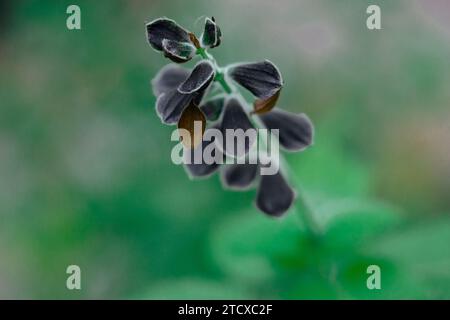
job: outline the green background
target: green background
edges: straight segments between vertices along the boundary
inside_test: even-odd
[[[0,298],[192,298],[266,298],[309,299],[450,298],[450,89],[450,3],[444,0],[420,1],[301,1],[243,0],[219,1],[1,1],[0,16]],[[301,153],[286,155],[305,197],[309,201],[322,234],[312,240],[294,209],[281,219],[273,220],[254,208],[255,191],[238,193],[223,190],[217,174],[208,180],[190,181],[182,168],[170,161],[172,127],[162,125],[154,110],[150,80],[168,60],[147,46],[144,23],[161,16],[171,17],[186,28],[200,34],[204,15],[215,17],[223,32],[222,45],[212,51],[220,64],[269,59],[279,67],[286,82],[278,106],[290,111],[307,113],[316,125],[315,145]],[[66,290],[66,268],[73,263],[82,269],[82,291]],[[82,30],[70,31],[66,29],[67,5],[76,3],[81,7]],[[367,5],[380,4],[383,30],[371,31],[366,28]],[[382,290],[367,290],[367,268],[372,263],[381,266]]]

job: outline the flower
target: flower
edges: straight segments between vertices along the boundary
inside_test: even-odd
[[[225,166],[224,170],[222,170],[222,182],[227,188],[237,190],[249,190],[257,179],[259,177],[257,194],[255,203],[258,209],[271,216],[277,217],[283,215],[291,206],[295,198],[295,193],[291,186],[289,186],[281,172],[279,172],[273,175],[262,175],[258,176],[258,164],[234,164]]]
[[[181,27],[173,20],[163,17],[154,20],[146,24],[147,38],[149,43],[155,50],[163,52],[166,57],[177,63],[183,63],[192,59],[200,47],[209,48],[214,48],[220,45],[222,33],[220,29],[215,22],[214,16],[210,19],[206,17],[204,31],[201,37],[201,44],[194,34]]]
[[[226,188],[233,190],[248,190],[257,183],[258,187],[255,205],[262,211],[272,216],[280,216],[290,208],[295,198],[295,192],[287,182],[282,172],[278,172],[274,175],[258,175],[258,168],[262,164],[233,164],[229,165],[225,165],[221,173],[222,184]],[[305,114],[296,114],[276,108],[270,112],[262,115],[257,115],[268,129],[278,129],[278,136],[280,145],[284,150],[294,152],[303,150],[313,143],[313,136],[314,132],[312,123]]]
[[[222,33],[219,27],[215,22],[214,16],[210,19],[206,17],[204,31],[201,37],[201,42],[203,47],[212,48],[214,48],[220,45]]]
[[[228,73],[231,78],[249,91],[258,98],[263,99],[267,99],[275,95],[283,86],[283,82],[281,74],[277,67],[269,60],[265,60],[260,62],[242,63],[230,66]]]
[[[188,130],[192,143],[188,144],[185,156],[192,157],[198,149],[219,146],[214,149],[214,159],[237,158],[247,157],[256,139],[246,138],[244,148],[228,150],[228,142],[202,139],[208,122],[210,129],[219,129],[224,138],[228,129],[240,129],[244,132],[255,127],[255,123],[262,124],[268,129],[278,129],[279,143],[284,150],[291,152],[302,151],[313,143],[314,128],[310,120],[305,114],[296,114],[280,109],[276,106],[284,83],[279,69],[269,60],[255,62],[234,64],[222,69],[218,67],[214,59],[205,51],[221,44],[222,33],[214,18],[206,18],[204,29],[199,41],[194,34],[186,30],[170,19],[160,18],[146,24],[148,42],[155,50],[163,52],[164,56],[179,64],[190,60],[198,53],[203,59],[190,71],[176,64],[170,64],[162,68],[152,81],[153,92],[156,97],[156,111],[162,122],[168,125],[178,124],[178,128]],[[270,216],[279,217],[288,211],[295,199],[295,192],[287,181],[283,170],[271,175],[258,174],[258,169],[267,166],[258,157],[255,163],[221,165],[217,162],[185,163],[185,169],[192,178],[207,177],[220,170],[222,183],[225,188],[233,190],[248,190],[257,185],[256,204],[257,208]],[[255,98],[252,110],[248,110],[245,103],[231,84],[230,80],[252,93]],[[195,136],[194,121],[202,121],[202,137]],[[225,89],[225,95],[209,95],[221,86]]]
[[[236,191],[244,191],[249,190],[256,185],[257,187],[257,193],[255,203],[258,209],[267,214],[276,217],[281,216],[288,211],[295,199],[295,193],[292,187],[288,183],[283,173],[278,171],[275,175],[262,175],[258,174],[261,163],[252,164],[247,161],[243,164],[226,164],[222,166],[221,175],[222,184],[224,188]],[[297,114],[275,108],[271,112],[260,115],[253,115],[260,118],[268,129],[278,129],[278,135],[280,146],[285,150],[291,152],[302,151],[313,143],[313,137],[314,133],[313,126],[309,118],[304,114]],[[229,122],[227,114],[232,112],[233,121],[230,121],[230,125],[244,128],[249,125],[248,116],[243,110],[236,99],[228,99],[221,119],[213,128],[223,129]],[[190,176],[196,178],[207,177],[219,170],[220,166],[216,163],[209,164],[205,163],[198,164],[187,164],[186,169]],[[203,148],[216,141],[203,141],[202,149]],[[245,150],[249,150],[248,145]]]
[[[206,120],[204,114],[199,108],[199,104],[210,85],[214,77],[215,73],[213,66],[209,61],[201,61],[195,66],[191,72],[181,67],[172,64],[164,67],[152,81],[153,91],[157,97],[156,106],[156,111],[162,122],[169,125],[178,123],[178,127],[188,130],[191,136],[190,141],[194,141],[192,147],[196,146],[202,137],[196,137],[194,133],[194,121],[200,121],[203,123],[202,128],[204,131]]]
[[[243,164],[233,164],[225,165],[221,173],[222,184],[226,188],[233,190],[248,190],[257,183],[258,187],[255,205],[262,211],[269,215],[277,217],[283,215],[291,206],[295,198],[295,192],[287,182],[282,172],[280,171],[273,175],[258,175],[258,169],[262,164],[256,164],[247,163]],[[253,115],[260,118],[267,129],[279,129],[278,134],[279,142],[282,148],[288,151],[300,151],[311,145],[313,141],[313,126],[308,117],[304,114],[296,114],[276,108],[270,112],[260,115]],[[237,120],[238,123],[243,120]]]
[[[172,20],[167,18],[160,18],[147,23],[146,27],[148,42],[156,51],[163,51],[165,56],[175,62],[180,63],[186,62],[192,59],[196,52],[196,48],[194,44],[191,40],[190,33]]]

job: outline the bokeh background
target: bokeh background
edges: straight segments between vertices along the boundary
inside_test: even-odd
[[[127,299],[184,298],[386,299],[450,298],[450,4],[447,0],[350,1],[314,0],[140,1],[0,1],[0,298],[123,298]],[[224,34],[222,45],[212,51],[220,64],[268,58],[279,66],[286,83],[278,105],[290,111],[307,113],[316,125],[315,145],[303,153],[287,155],[293,171],[314,211],[314,218],[323,233],[317,240],[310,237],[295,210],[279,221],[269,218],[253,208],[255,190],[241,193],[223,191],[217,175],[207,180],[189,181],[183,169],[170,161],[172,127],[163,126],[155,113],[150,81],[160,67],[170,62],[147,46],[144,23],[160,16],[169,16],[187,28],[200,34],[204,15],[215,16]],[[66,266],[77,263],[82,269],[82,291],[66,290]],[[75,3],[81,7],[82,31],[69,31],[66,27],[66,6]],[[379,4],[382,11],[382,31],[369,31],[366,27],[367,5]],[[374,263],[382,267],[382,290],[368,290],[366,267]]]

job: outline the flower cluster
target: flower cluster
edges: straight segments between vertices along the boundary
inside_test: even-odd
[[[228,129],[241,129],[245,131],[259,125],[269,129],[278,129],[279,144],[286,151],[301,151],[313,143],[313,126],[306,114],[295,114],[275,107],[283,85],[281,73],[273,63],[267,60],[259,62],[234,64],[222,69],[218,67],[216,61],[207,51],[220,45],[222,33],[214,18],[206,18],[203,32],[199,40],[194,34],[184,29],[171,19],[161,18],[146,24],[148,42],[155,50],[163,52],[164,56],[175,62],[163,67],[152,81],[153,93],[157,97],[156,111],[162,122],[169,125],[177,124],[179,128],[186,129],[191,135],[190,152],[195,152],[195,148],[204,148],[216,142],[207,140],[194,135],[194,122],[199,120],[202,124],[203,134],[206,127],[218,129],[224,133]],[[220,169],[224,187],[235,190],[249,190],[258,179],[256,205],[260,210],[272,216],[280,216],[290,208],[295,198],[295,193],[281,170],[273,175],[258,175],[258,167],[263,165],[261,161],[254,164],[228,164],[221,166],[216,163],[185,164],[188,173],[193,177],[207,177]],[[255,97],[253,108],[249,108],[238,92],[233,82],[250,91]],[[197,55],[203,58],[191,71],[178,65],[192,59]],[[243,156],[223,151],[221,157],[234,157]],[[244,156],[248,156],[253,144],[245,145]]]

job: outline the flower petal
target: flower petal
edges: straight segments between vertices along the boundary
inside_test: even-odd
[[[250,121],[246,113],[240,103],[236,98],[231,98],[226,102],[221,124],[221,130],[222,132],[224,145],[219,145],[226,154],[232,157],[241,157],[248,153],[250,149],[257,140],[256,130]],[[233,135],[234,142],[227,140],[227,131]]]
[[[208,95],[210,87],[211,86],[205,86],[205,87],[196,92],[191,94],[194,98],[193,97],[193,101],[196,106],[200,106],[201,103],[204,97]]]
[[[257,173],[258,165],[256,164],[244,163],[246,164],[233,164],[225,166],[221,176],[222,180],[224,186],[230,189],[237,190],[244,190],[249,188],[255,180]]]
[[[189,37],[191,42],[195,47],[197,49],[201,48],[201,47],[200,43],[198,39],[194,33],[189,33]]]
[[[195,163],[192,160],[191,163],[187,163],[184,165],[188,174],[192,177],[206,177],[214,173],[220,167],[220,163],[213,162],[212,164],[208,164],[203,161],[200,163]],[[202,152],[211,144],[215,144],[215,139],[213,138],[209,141],[202,140],[202,142],[199,146],[194,149],[188,149],[187,152],[190,152],[190,158],[194,160],[195,153],[201,151]],[[220,152],[216,147],[215,147],[212,156],[216,156],[216,152]],[[220,154],[220,158],[222,156],[221,152]],[[198,148],[202,148],[200,151]]]
[[[196,49],[192,44],[185,42],[180,42],[172,40],[164,39],[162,43],[164,54],[166,57],[177,63],[183,63],[189,61],[195,55]]]
[[[182,42],[190,42],[189,33],[174,21],[170,19],[166,18],[160,18],[146,24],[147,36],[149,44],[155,49],[159,51],[163,51],[163,40],[165,39],[173,41]]]
[[[162,68],[151,82],[152,88],[153,88],[153,92],[156,97],[163,93],[177,88],[180,84],[186,80],[189,75],[189,70],[186,69],[176,64],[168,64]]]
[[[216,121],[219,117],[222,111],[225,99],[223,98],[225,97],[217,97],[219,98],[214,98],[207,101],[200,106],[201,111],[202,110],[206,117],[208,121]]]
[[[189,139],[184,140],[180,134],[180,138],[184,145],[188,148],[194,149],[201,143],[206,124],[206,119],[204,115],[200,109],[191,102],[184,110],[179,120],[178,124],[178,128],[186,130],[189,132]],[[198,128],[198,123],[200,126],[196,131],[196,125]]]
[[[205,26],[204,31],[201,37],[202,45],[205,47],[213,48],[218,46],[221,42],[220,38],[222,34],[220,29],[216,23],[214,17],[212,19],[208,18],[205,19]]]
[[[220,164],[212,163],[214,164],[208,164],[204,163],[198,164],[193,163],[191,164],[186,164],[185,167],[188,173],[191,177],[206,177],[212,174],[216,171],[217,171],[220,166]]]
[[[300,151],[312,144],[313,140],[314,130],[313,125],[309,118],[304,114],[296,114],[282,110],[276,108],[270,112],[259,116],[268,129],[279,129],[279,142],[284,148],[290,151]]]
[[[266,99],[273,96],[278,91],[282,88],[283,82],[281,75],[277,67],[271,62],[267,60],[261,62],[238,64],[230,67],[229,71],[229,76],[239,84],[247,89],[260,99]]]
[[[281,90],[280,88],[273,96],[272,96],[266,99],[259,99],[254,102],[254,111],[251,113],[258,114],[263,114],[268,112],[272,110],[276,104],[278,100]]]
[[[209,61],[201,61],[196,65],[187,79],[177,88],[180,93],[188,94],[199,91],[199,90],[204,89],[210,84],[214,77],[214,69],[212,65]]]
[[[261,175],[259,187],[257,192],[256,205],[260,210],[269,215],[278,217],[284,214],[291,206],[295,198],[295,194],[292,188],[287,183],[285,179],[280,172],[279,172],[274,175]]]
[[[163,123],[168,124],[174,124],[178,122],[184,109],[188,106],[192,99],[192,95],[181,94],[176,89],[163,93],[159,96],[156,102],[156,110],[158,115],[161,119]]]

